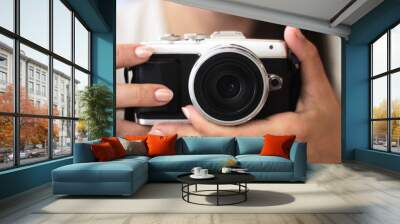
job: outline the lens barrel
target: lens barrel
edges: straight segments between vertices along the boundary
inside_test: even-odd
[[[193,104],[203,116],[211,122],[223,125],[237,125],[246,122],[256,116],[263,107],[268,96],[269,88],[269,78],[261,61],[250,51],[242,46],[234,45],[225,45],[216,47],[201,55],[193,67],[190,74],[188,85],[190,97]]]

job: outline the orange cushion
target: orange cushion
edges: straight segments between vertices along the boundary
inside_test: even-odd
[[[122,145],[117,137],[103,137],[101,140],[101,142],[109,142],[112,147],[114,151],[117,158],[125,157],[126,156],[126,152]]]
[[[155,157],[153,156],[170,155],[175,155],[176,153],[175,142],[176,144],[177,135],[170,136],[166,136],[148,135],[146,141],[148,149],[148,156]]]
[[[117,158],[111,144],[107,142],[103,142],[98,144],[93,144],[91,145],[91,149],[97,161],[109,161]]]
[[[288,136],[275,136],[267,134],[264,137],[264,144],[262,149],[260,153],[260,155],[265,156],[278,156],[283,157],[289,159],[290,155],[290,149],[296,137],[296,136],[292,135]]]
[[[123,137],[127,140],[134,141],[138,140],[145,141],[146,141],[147,137],[148,136],[138,136],[131,135]]]

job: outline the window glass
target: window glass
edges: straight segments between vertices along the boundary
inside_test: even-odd
[[[66,59],[71,60],[72,36],[72,12],[59,0],[53,0],[53,51]]]
[[[372,124],[372,133],[373,149],[384,151],[387,151],[387,121],[373,121]]]
[[[49,158],[48,147],[48,119],[41,118],[21,117],[20,120],[20,163],[23,164],[34,163],[40,161],[45,160]]]
[[[9,30],[12,31],[14,30],[14,21],[13,23],[14,17],[14,0],[1,0],[0,3],[0,26]]]
[[[33,114],[48,115],[48,108],[49,100],[47,90],[48,92],[48,56],[33,49],[21,44],[20,63],[20,107],[21,113],[28,114]],[[35,72],[35,78],[33,82],[35,89],[34,93],[31,95],[28,89],[29,85],[27,80],[29,80],[27,70],[29,74],[29,67],[33,68]],[[34,105],[32,102],[32,100],[36,102]],[[42,77],[46,77],[44,81]]]
[[[79,65],[84,68],[89,70],[89,33],[79,20],[75,17],[75,63]]]
[[[58,120],[53,120],[53,136],[52,134],[53,140],[53,157],[59,157],[69,155],[73,154],[72,153],[72,121],[70,120],[66,120],[56,119]]]
[[[372,66],[373,74],[374,76],[382,73],[387,71],[387,34],[386,34],[381,37],[375,42],[373,43],[372,48],[373,55],[372,58]]]
[[[0,170],[7,168],[12,167],[14,163],[13,142],[13,135],[14,137],[13,130],[13,117],[9,116],[0,116],[0,166]]]
[[[86,122],[83,120],[77,120],[79,121],[75,121],[75,142],[83,142],[88,140],[88,131]]]
[[[373,113],[372,118],[387,118],[387,77],[385,76],[373,80],[372,82],[373,87],[372,92],[373,109],[372,107]]]
[[[72,79],[71,73],[72,71],[71,66],[65,64],[55,59],[53,61],[53,115],[65,117],[72,117],[72,87],[71,89]]]
[[[14,84],[13,61],[13,40],[2,35],[0,35],[0,112],[13,112],[14,102]]]
[[[396,73],[391,75],[391,89],[390,87],[391,93],[391,117],[400,118],[400,72],[398,72]]]
[[[48,49],[49,41],[49,0],[20,0],[20,32],[22,36],[31,41],[43,47]]]
[[[399,68],[400,66],[400,24],[391,30],[391,69]]]
[[[89,75],[77,69],[75,69],[75,117],[79,117],[81,113],[80,102],[80,95],[83,90],[89,85]]]
[[[391,151],[396,153],[400,153],[400,120],[392,120],[391,123]]]

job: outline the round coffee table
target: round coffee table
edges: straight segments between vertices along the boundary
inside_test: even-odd
[[[201,205],[215,205],[219,206],[228,205],[232,205],[244,202],[247,200],[247,193],[249,190],[246,184],[255,180],[255,178],[253,175],[246,173],[233,173],[225,174],[219,173],[213,174],[215,177],[211,179],[194,179],[190,177],[191,173],[188,174],[183,174],[178,176],[176,179],[182,183],[181,192],[182,190],[182,199],[189,203]],[[190,200],[190,196],[216,197],[216,204],[206,204],[194,202]],[[240,196],[239,200],[229,203],[221,203],[221,197],[231,197],[234,196]],[[198,190],[197,185],[215,185],[217,189],[213,190]],[[220,185],[234,185],[238,186],[237,190],[228,190],[220,189]],[[195,186],[195,190],[190,192],[190,186]],[[205,194],[210,192],[214,192],[216,194]]]

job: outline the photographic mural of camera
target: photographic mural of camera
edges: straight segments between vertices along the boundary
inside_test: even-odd
[[[154,49],[154,53],[148,62],[125,70],[125,81],[133,83],[156,83],[165,85],[174,92],[174,99],[166,105],[157,107],[150,107],[128,108],[125,112],[125,119],[137,122],[143,125],[151,125],[161,122],[182,122],[186,121],[180,107],[191,104],[208,120],[219,125],[238,125],[253,119],[260,119],[276,113],[295,110],[300,90],[299,62],[288,50],[283,40],[251,39],[246,39],[242,33],[234,31],[220,31],[213,33],[210,37],[197,34],[185,34],[183,37],[169,34],[162,37],[160,41],[142,43]],[[128,79],[130,70],[133,74],[132,79]]]

